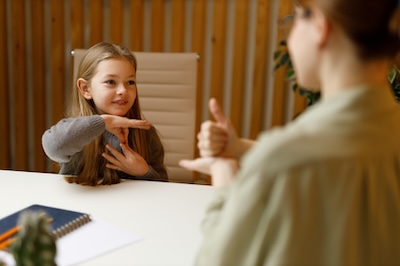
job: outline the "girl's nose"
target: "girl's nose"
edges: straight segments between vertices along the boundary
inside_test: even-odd
[[[117,94],[120,95],[125,94],[127,90],[125,86],[122,84],[120,84],[117,88]]]

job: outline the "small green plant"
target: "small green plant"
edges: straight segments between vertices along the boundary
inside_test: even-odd
[[[297,92],[301,95],[307,99],[307,107],[312,105],[319,100],[320,96],[320,92],[314,92],[306,89],[299,86],[296,80],[295,72],[287,49],[287,45],[285,40],[282,40],[279,44],[278,48],[274,54],[275,65],[274,70],[275,71],[284,66],[287,66],[286,80],[291,82],[293,91]],[[397,101],[400,102],[400,72],[399,68],[394,64],[388,74],[388,79],[393,91],[393,93]]]
[[[15,260],[17,266],[29,265],[56,266],[55,260],[56,252],[56,246],[55,241],[50,232],[49,221],[49,217],[42,213],[28,211],[24,211],[19,218],[18,223],[21,227],[16,240],[11,246],[10,248]]]

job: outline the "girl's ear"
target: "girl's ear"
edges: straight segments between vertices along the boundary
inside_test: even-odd
[[[88,83],[85,79],[81,78],[80,77],[77,81],[77,86],[79,90],[83,97],[87,100],[91,100],[92,98],[91,92],[90,92],[89,88]]]

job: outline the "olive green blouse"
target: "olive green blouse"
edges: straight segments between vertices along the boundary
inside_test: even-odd
[[[367,86],[357,86],[312,106],[295,120],[284,127],[271,130],[260,135],[258,142],[242,159],[241,168],[234,182],[228,187],[217,191],[215,199],[209,207],[203,224],[204,238],[196,260],[196,265],[272,265],[400,265],[400,110],[389,88],[374,88]]]

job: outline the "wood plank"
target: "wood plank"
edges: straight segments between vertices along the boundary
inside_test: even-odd
[[[71,20],[70,25],[71,29],[71,50],[82,48],[84,48],[84,15],[85,17],[84,10],[84,0],[70,0],[71,10]]]
[[[8,70],[7,43],[6,38],[2,37],[6,35],[7,29],[6,12],[6,0],[0,0],[0,34],[1,38],[0,45],[0,52],[3,56],[0,57],[0,80],[2,80],[2,86],[0,86],[0,138],[2,141],[2,147],[0,150],[0,169],[11,169],[10,148],[10,135],[9,128],[10,130],[9,117],[9,93],[10,85],[8,77]]]
[[[62,0],[53,0],[51,3],[51,69],[51,76],[52,100],[51,98],[52,106],[52,124],[56,123],[63,117],[64,109],[64,94],[65,74],[65,66],[64,53],[65,49],[64,40],[64,9]]]
[[[172,10],[171,15],[172,19],[171,28],[171,51],[174,52],[182,52],[184,51],[185,41],[185,0],[172,0],[171,5],[172,3]]]
[[[130,31],[130,47],[131,51],[143,51],[144,33],[144,0],[131,0],[130,11],[131,16],[130,17],[131,30]]]
[[[123,42],[124,19],[124,14],[123,10],[124,6],[124,0],[113,0],[109,2],[110,4],[110,18],[109,22],[110,26],[110,41],[113,43],[118,44],[122,44]]]
[[[287,92],[287,88],[288,84],[285,78],[287,70],[286,65],[277,70],[275,74],[274,90],[273,103],[272,113],[271,126],[279,126],[285,124],[285,118],[287,106],[286,96]],[[281,18],[292,13],[293,11],[293,2],[289,0],[283,0],[279,2],[279,10],[278,14],[279,18]],[[279,43],[282,39],[286,38],[281,31],[277,31],[277,43]]]
[[[249,1],[247,0],[235,1],[235,21],[233,56],[232,54],[233,62],[232,71],[231,102],[230,117],[233,127],[238,130],[241,129],[243,125],[244,102],[245,77],[247,42],[248,37],[247,34],[248,21]]]
[[[253,81],[253,89],[252,100],[251,115],[250,134],[250,138],[255,139],[263,129],[263,122],[262,120],[264,116],[263,112],[265,101],[265,89],[266,81],[265,76],[267,64],[269,60],[268,54],[270,29],[269,16],[271,12],[271,2],[268,0],[259,0],[257,4],[257,17],[255,51]]]
[[[103,14],[103,0],[91,0],[89,1],[90,31],[90,38],[89,42],[91,46],[102,41],[103,39],[103,19],[104,21]]]
[[[204,71],[205,45],[204,41],[206,32],[206,9],[207,1],[199,0],[193,0],[192,19],[192,46],[191,50],[199,54],[200,58],[198,62],[197,74],[196,97],[196,113],[195,132],[195,136],[193,136],[196,140],[196,133],[200,131],[201,116],[203,112],[203,101],[204,79]],[[199,157],[199,152],[197,146],[197,140],[195,143],[195,157]],[[196,172],[193,177],[195,181],[199,179],[200,175]],[[211,183],[210,177],[206,177],[206,183],[209,184]]]
[[[14,99],[12,105],[14,113],[14,130],[15,142],[14,144],[15,148],[15,170],[28,170],[28,131],[27,94],[26,85],[27,83],[26,78],[27,74],[25,64],[26,55],[25,20],[25,0],[15,0],[11,2],[12,38],[12,57],[13,62],[12,66],[13,92]]]
[[[165,14],[164,16],[165,9],[165,5],[163,0],[153,0],[151,3],[151,51],[154,52],[162,52],[164,49],[164,32]]]
[[[212,56],[211,83],[210,96],[216,98],[222,106],[224,94],[223,96],[225,65],[225,57],[226,29],[227,7],[227,0],[214,0],[213,23],[212,50]]]
[[[33,138],[34,156],[34,171],[44,172],[46,169],[46,162],[47,160],[42,148],[41,141],[42,134],[46,129],[46,101],[47,97],[45,87],[46,74],[45,63],[45,45],[44,22],[44,0],[37,0],[31,3],[31,17],[32,33],[32,51],[32,87],[33,91],[34,113],[34,134]]]

